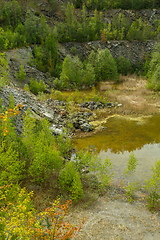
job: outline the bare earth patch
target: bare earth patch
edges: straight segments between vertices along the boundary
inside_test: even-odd
[[[83,217],[86,217],[86,219],[79,234],[79,239],[92,240],[101,240],[105,239],[110,240],[137,240],[141,239],[148,240],[160,240],[160,217],[159,213],[155,212],[151,212],[147,209],[145,201],[145,197],[142,193],[138,193],[134,202],[130,203],[127,200],[124,194],[119,190],[113,187],[107,192],[105,196],[99,198],[96,203],[92,205],[86,209],[75,209],[70,213],[68,217],[70,221],[76,223],[80,222]]]

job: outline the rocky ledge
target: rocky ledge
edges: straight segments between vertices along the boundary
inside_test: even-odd
[[[106,107],[111,107],[118,106],[118,103],[114,104],[115,103],[109,103],[105,104],[102,102],[96,102],[92,101],[83,103],[77,105],[80,109],[76,112],[72,112],[68,111],[67,107],[67,103],[63,101],[48,99],[44,102],[40,101],[34,94],[18,88],[16,87],[6,86],[0,90],[0,97],[3,101],[3,106],[8,107],[9,103],[10,94],[12,94],[14,98],[15,104],[23,103],[23,108],[20,112],[20,114],[16,116],[16,128],[18,133],[22,133],[23,129],[23,117],[28,108],[29,108],[31,112],[38,120],[41,118],[47,118],[51,124],[51,128],[54,135],[61,134],[66,127],[71,135],[76,130],[88,132],[93,130],[93,126],[89,123],[88,118],[93,115],[92,111],[96,109],[100,109]]]

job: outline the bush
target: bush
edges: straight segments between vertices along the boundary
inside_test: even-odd
[[[82,86],[83,82],[82,80],[83,78],[83,65],[81,61],[80,61],[78,57],[72,58],[68,55],[65,59],[62,66],[62,72],[60,78],[60,79],[62,83],[62,87],[65,88],[74,88]]]
[[[109,50],[107,48],[104,50],[99,49],[97,53],[96,53],[92,50],[91,54],[89,56],[88,61],[92,66],[94,68],[96,80],[97,82],[101,81],[112,80],[117,81],[118,79],[118,73],[116,63]]]
[[[18,155],[19,154],[15,152],[11,146],[6,152],[2,146],[0,146],[0,186],[2,186],[6,184],[17,183],[21,180],[22,180],[24,176],[23,177],[24,165],[24,161],[23,163],[19,160]]]
[[[131,41],[133,40],[144,41],[148,39],[153,39],[154,37],[154,32],[152,28],[152,25],[148,22],[143,22],[141,18],[138,19],[132,23],[131,27],[130,27],[126,37],[127,37],[127,40]]]
[[[73,162],[67,162],[65,165],[64,169],[61,170],[59,177],[59,182],[63,190],[67,192],[71,195],[72,199],[76,201],[83,196],[83,190],[81,181],[79,173],[77,172],[75,166],[74,168]]]
[[[37,44],[41,42],[40,33],[40,29],[39,18],[29,11],[26,14],[26,19],[24,23],[26,39],[29,44]]]
[[[120,73],[124,75],[128,75],[126,74],[130,73],[131,69],[131,65],[129,59],[127,59],[123,56],[122,55],[120,56],[116,59],[114,60],[116,60],[118,73]]]
[[[0,189],[0,205],[1,209],[0,214],[0,239],[23,239],[27,240],[34,239],[46,239],[50,240],[57,239],[65,240],[73,238],[78,238],[77,232],[79,232],[84,221],[84,219],[78,226],[72,225],[69,221],[65,221],[64,217],[67,215],[67,211],[72,201],[67,201],[62,205],[60,205],[60,199],[54,201],[53,206],[46,208],[44,212],[37,214],[35,208],[33,208],[32,200],[33,192],[27,193],[25,188],[21,189],[17,186],[5,186]]]
[[[160,64],[156,69],[154,73],[151,77],[151,79],[149,83],[150,83],[150,87],[155,90],[158,91],[160,91]]]
[[[38,92],[45,92],[46,89],[45,84],[41,79],[39,82],[38,82],[31,77],[30,84],[30,91],[35,94],[38,94]]]
[[[26,72],[24,70],[24,66],[22,65],[20,65],[19,73],[16,72],[15,74],[17,79],[21,81],[24,81],[26,76]]]
[[[8,65],[8,61],[4,53],[0,53],[0,88],[4,86],[5,84],[9,83],[9,72],[8,67],[9,69]]]
[[[155,164],[155,166],[152,166],[152,176],[146,183],[145,188],[147,191],[149,195],[148,198],[148,205],[150,209],[154,208],[155,207],[160,207],[160,158]]]
[[[20,6],[18,2],[15,0],[9,2],[5,1],[4,0],[4,4],[1,7],[0,13],[1,17],[1,21],[0,22],[2,22],[4,26],[5,25],[9,25],[15,28],[18,24],[21,19],[22,15],[22,11]]]
[[[148,78],[148,85],[149,87],[159,91],[160,89],[160,77],[159,79],[160,75],[160,43],[158,43],[155,47],[153,51],[151,56],[151,60],[149,64],[149,69],[147,74]]]
[[[111,178],[113,174],[112,168],[112,164],[110,160],[110,159],[107,158],[103,161],[96,156],[97,155],[93,156],[88,152],[80,151],[76,156],[75,160],[75,164],[77,171],[79,171],[82,175],[83,171],[83,168],[84,170],[86,166],[88,167],[90,172],[91,172],[97,177],[99,181],[99,185],[104,186],[109,186],[111,181]]]
[[[36,182],[39,184],[45,181],[49,176],[53,174],[53,171],[57,172],[61,169],[63,162],[62,156],[56,147],[55,139],[50,130],[48,121],[44,119],[41,120],[38,125],[35,125],[35,119],[30,116],[30,112],[28,110],[26,117],[24,118],[23,131],[22,141],[26,149],[27,159],[27,170],[32,179],[32,181]]]
[[[80,13],[82,14],[77,17],[75,13],[74,5],[68,2],[68,4],[65,13],[65,22],[62,22],[57,25],[57,27],[58,41],[62,42],[71,41],[78,41],[82,42],[87,41],[96,40],[100,37],[101,31],[104,27],[104,24],[102,18],[102,13],[98,13],[96,9],[94,12],[94,17],[90,18],[86,18],[86,9],[84,5]]]
[[[68,54],[65,59],[62,66],[62,72],[60,77],[61,87],[64,88],[72,88],[74,89],[78,87],[79,88],[81,88],[83,86],[89,86],[94,84],[95,82],[95,75],[93,66],[89,63],[88,63],[84,66],[77,56],[73,58],[71,58]],[[58,87],[58,79],[56,82],[56,83]]]

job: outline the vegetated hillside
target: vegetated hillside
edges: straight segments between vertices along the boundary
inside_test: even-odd
[[[124,41],[134,41],[159,40],[160,28],[159,10],[139,10],[125,11],[115,9],[120,7],[125,9],[126,4],[130,9],[141,9],[144,5],[150,7],[159,7],[159,3],[155,1],[134,1],[73,1],[57,1],[51,0],[45,1],[0,1],[0,48],[2,52],[12,50],[6,54],[0,53],[0,85],[1,89],[0,112],[0,197],[2,201],[0,215],[0,239],[70,239],[81,226],[75,227],[69,223],[65,224],[62,219],[66,212],[69,202],[60,207],[58,199],[54,204],[54,200],[59,196],[64,199],[72,199],[75,204],[79,201],[83,203],[95,201],[99,195],[103,194],[110,188],[112,173],[112,163],[108,158],[102,163],[97,157],[88,152],[77,152],[71,162],[71,141],[67,134],[72,132],[75,128],[84,131],[91,131],[92,127],[86,120],[92,113],[88,110],[78,111],[82,107],[86,107],[86,103],[83,103],[78,90],[64,101],[61,92],[54,89],[48,89],[48,86],[58,89],[75,89],[94,86],[100,81],[112,80],[116,83],[119,79],[119,73],[126,74],[135,72],[147,74],[150,87],[159,90],[159,69],[160,63],[158,44],[151,57],[147,55],[145,65],[133,66],[129,60],[123,56],[119,56],[115,59],[107,48],[101,49],[90,44],[91,50],[85,60],[77,55],[77,48],[72,46],[67,56],[63,56],[59,42],[83,42],[99,40],[103,44],[111,40]],[[148,207],[154,209],[159,209],[159,168],[160,164],[158,160],[152,170],[152,176],[144,187],[147,193]],[[97,94],[94,87],[91,95],[86,97],[88,109],[95,109],[107,107],[106,98]],[[139,185],[130,183],[126,188],[126,198],[131,202],[134,198],[134,192],[138,189]],[[126,172],[130,175],[134,172],[137,160],[134,155],[130,155]],[[10,74],[8,62],[11,66],[11,77],[20,82],[25,90],[9,87]],[[47,206],[51,206],[39,215],[32,207],[32,193],[28,193],[22,186],[36,193],[34,200],[35,207],[41,210]],[[38,74],[43,78],[34,79],[32,74],[28,85],[24,84],[30,72]],[[43,93],[49,92],[51,99],[42,104],[30,91],[44,100],[49,96]],[[58,127],[66,127],[65,131],[55,127],[58,122]],[[46,85],[46,81],[52,81],[50,85]],[[18,51],[14,48],[26,48]],[[26,58],[19,55],[26,53]],[[109,108],[115,104],[109,103]],[[110,12],[109,8],[116,8]],[[97,176],[92,174],[96,172]]]
[[[115,77],[119,73],[125,74],[134,72],[146,74],[149,58],[155,41],[159,40],[160,28],[160,17],[159,10],[122,10],[118,9],[110,10],[103,10],[111,7],[105,7],[100,11],[87,9],[87,1],[86,6],[80,2],[81,9],[76,9],[77,5],[76,1],[71,2],[51,1],[15,1],[2,1],[0,11],[0,24],[1,28],[0,45],[1,51],[5,50],[29,46],[32,46],[32,56],[29,62],[30,66],[36,66],[37,69],[44,73],[48,72],[50,76],[55,77],[54,87],[59,89],[70,88],[79,88],[83,86],[87,87],[94,85],[101,80],[113,79],[108,72],[114,72]],[[154,41],[148,48],[146,55],[142,60],[137,57],[137,61],[132,62],[124,54],[110,56],[115,58],[109,66],[110,70],[103,70],[103,76],[99,76],[97,63],[98,59],[94,62],[91,59],[94,51],[90,51],[85,61],[81,54],[76,56],[78,52],[75,46],[71,47],[69,53],[73,58],[68,57],[64,60],[62,56],[58,42],[80,42],[97,41],[101,41],[102,44],[114,40],[120,41],[124,40],[145,42],[146,40],[150,41]],[[20,65],[19,72],[15,77],[23,80],[25,78],[24,67]],[[78,68],[77,77],[75,80],[73,74],[75,68]],[[103,49],[108,48],[115,48],[115,46],[103,45]],[[45,89],[44,87],[37,84],[37,88]],[[106,56],[111,54],[105,50]],[[93,6],[97,1],[90,2]],[[96,54],[95,59],[101,55]],[[145,67],[143,68],[144,61],[146,61]],[[66,72],[66,68],[71,69]],[[105,6],[106,1],[102,2]],[[93,48],[90,50],[99,50]],[[139,48],[138,43],[136,48]],[[123,51],[123,48],[118,51]],[[134,49],[131,50],[134,54]],[[114,81],[117,81],[117,76]]]

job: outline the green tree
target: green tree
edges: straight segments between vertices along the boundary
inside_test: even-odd
[[[24,117],[23,132],[22,141],[26,150],[27,155],[27,163],[26,165],[28,173],[31,177],[32,181],[36,182],[40,184],[46,180],[47,178],[53,174],[53,171],[58,173],[61,168],[63,163],[63,159],[61,156],[60,151],[56,148],[56,144],[55,139],[51,132],[49,128],[49,124],[47,120],[43,119],[40,120],[38,125],[35,124],[36,119],[32,116],[31,115],[29,110],[28,110],[25,119]]]
[[[107,48],[104,50],[99,49],[97,53],[96,54],[93,50],[89,56],[88,60],[89,62],[93,67],[95,71],[96,80],[97,82],[101,81],[112,80],[117,81],[118,79],[118,74],[117,67],[116,63],[109,50]]]
[[[6,57],[5,53],[0,53],[0,88],[4,86],[5,84],[9,83],[9,72],[8,61]]]
[[[148,78],[148,87],[152,88],[159,91],[160,89],[160,43],[158,43],[154,48],[154,49],[151,56],[151,60],[149,64],[149,69],[147,74]]]
[[[74,201],[76,201],[83,196],[83,190],[81,181],[80,176],[80,175],[76,170],[75,166],[74,166],[73,162],[70,161],[66,163],[64,168],[61,171],[59,177],[59,182],[63,190],[69,193]]]
[[[62,87],[65,88],[74,88],[82,86],[83,82],[83,65],[82,63],[77,56],[74,58],[72,58],[68,55],[67,55],[63,63],[62,68],[62,72],[60,78],[60,79],[62,83]]]

